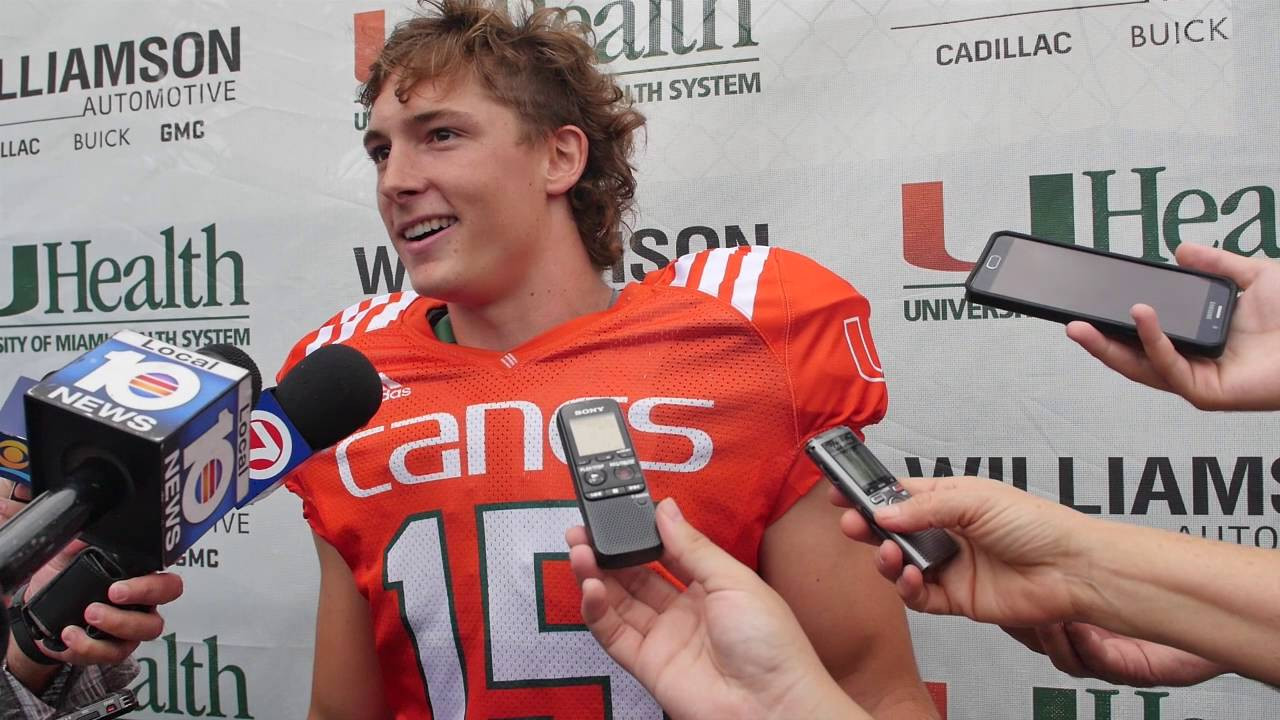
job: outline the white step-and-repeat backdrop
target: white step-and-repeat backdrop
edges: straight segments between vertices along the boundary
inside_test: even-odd
[[[990,232],[1011,228],[1166,262],[1180,242],[1211,244],[1245,255],[1278,258],[1275,188],[1280,182],[1280,6],[1268,0],[613,0],[585,0],[571,10],[596,28],[599,52],[650,119],[641,155],[639,207],[614,284],[633,281],[684,253],[736,244],[766,244],[809,253],[853,282],[872,301],[874,332],[891,387],[889,417],[868,432],[871,446],[898,474],[987,474],[1099,516],[1268,549],[1280,546],[1280,418],[1258,414],[1200,414],[1180,400],[1132,385],[1102,368],[1065,337],[1060,326],[965,303],[960,283]],[[373,205],[374,172],[358,142],[367,120],[354,98],[362,67],[387,30],[413,10],[402,1],[11,2],[0,5],[0,379],[41,374],[68,361],[114,331],[129,327],[190,348],[221,340],[244,347],[270,372],[295,339],[359,297],[407,287]],[[297,499],[283,492],[225,519],[184,560],[186,595],[167,610],[167,635],[140,650],[142,717],[294,718],[304,716],[309,690],[318,568]],[[1275,689],[1229,675],[1190,689],[1138,690],[1067,677],[993,628],[956,619],[912,616],[918,660],[947,717],[1054,720],[1271,718],[1279,714]]]

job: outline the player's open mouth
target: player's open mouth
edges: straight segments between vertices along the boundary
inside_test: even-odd
[[[457,217],[438,217],[428,219],[418,223],[406,229],[402,235],[405,240],[412,242],[424,240],[457,223]]]

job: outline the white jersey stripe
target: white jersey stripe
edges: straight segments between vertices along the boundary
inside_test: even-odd
[[[696,254],[689,253],[677,259],[675,263],[675,277],[671,284],[676,287],[685,287],[688,281],[695,255]]]
[[[406,291],[394,302],[390,303],[370,321],[365,331],[373,331],[386,327],[398,317],[418,296],[413,292]]]
[[[354,334],[359,325],[369,313],[381,306],[386,305],[390,297],[389,293],[375,297],[371,300],[366,308],[357,313],[351,318],[342,323],[341,327],[341,331],[334,342],[340,344],[351,338]]]
[[[768,246],[753,246],[742,260],[738,275],[734,283],[731,304],[748,319],[752,319],[755,300],[760,278],[770,249]]]
[[[308,355],[324,345],[328,344],[332,337],[334,325],[327,325],[320,328],[312,342],[308,344],[305,350],[305,354]]]
[[[340,316],[340,321],[345,323],[364,314],[368,308],[378,304],[386,301],[387,296],[386,294],[363,300],[344,309]]]
[[[338,323],[323,326],[317,331],[316,336],[304,349],[307,356],[326,344],[340,344],[351,338],[363,320],[372,312],[381,308],[368,324],[365,331],[373,331],[387,326],[397,318],[417,297],[416,293],[408,292],[384,294],[364,300],[348,307],[340,314]],[[394,296],[396,302],[389,302]]]
[[[699,291],[712,296],[718,296],[720,286],[724,279],[729,258],[734,251],[728,248],[719,248],[709,252],[698,287]]]

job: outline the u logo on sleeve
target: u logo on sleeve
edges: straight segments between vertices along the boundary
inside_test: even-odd
[[[854,316],[844,320],[844,334],[855,366],[860,376],[868,382],[885,382],[885,377],[877,354],[869,338],[869,331],[860,316]]]

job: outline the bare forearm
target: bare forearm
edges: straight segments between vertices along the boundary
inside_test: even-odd
[[[939,717],[936,706],[926,692],[922,690],[918,692],[905,692],[887,697],[877,705],[867,709],[867,715],[849,716],[859,718],[865,717],[879,720],[937,720]]]
[[[795,687],[772,708],[771,720],[789,720],[793,718],[812,718],[816,720],[872,720],[872,716],[860,706],[824,671],[819,674],[815,674],[810,683]]]
[[[29,690],[36,694],[40,694],[46,689],[61,666],[57,665],[46,665],[33,662],[17,647],[16,641],[10,635],[6,657],[9,673]]]
[[[1178,647],[1231,667],[1234,671],[1273,684],[1280,682],[1280,556],[1270,551],[1199,539],[1171,532],[1093,520],[1088,529],[1087,562],[1078,571],[1083,620],[1121,633]]]

